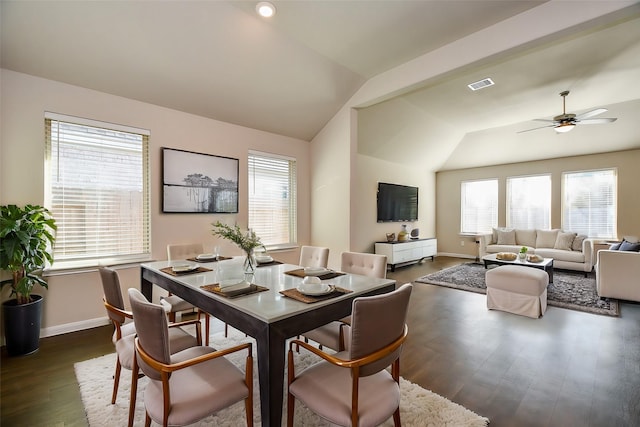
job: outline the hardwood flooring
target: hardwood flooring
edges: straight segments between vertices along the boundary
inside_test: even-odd
[[[613,318],[550,307],[543,318],[531,319],[507,313],[486,310],[485,295],[423,284],[415,284],[408,318],[409,336],[402,358],[401,371],[403,377],[491,419],[490,426],[640,426],[640,304],[622,303],[620,318]],[[1,426],[87,426],[73,368],[75,362],[113,352],[110,326],[42,339],[39,352],[29,356],[10,358],[2,348],[0,422]],[[399,268],[387,275],[400,284],[411,281],[423,275],[466,261],[454,258],[438,257],[434,261],[426,260],[421,263]]]

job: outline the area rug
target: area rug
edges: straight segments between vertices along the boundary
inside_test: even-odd
[[[105,426],[126,425],[128,417],[128,403],[130,387],[130,371],[123,370],[117,400],[113,406],[110,402],[113,383],[113,376],[115,364],[115,353],[78,363],[74,366],[88,422],[91,427]],[[401,418],[404,426],[424,427],[429,426],[484,427],[488,425],[489,420],[443,397],[401,378]],[[240,402],[194,425],[199,426],[234,426],[241,425],[244,418],[244,403]],[[233,329],[226,339],[222,333],[212,334],[209,344],[215,348],[223,348],[232,346],[242,342],[256,342]],[[296,406],[295,425],[314,426],[331,426],[298,402]],[[134,425],[144,425],[144,415],[143,392],[148,379],[140,378],[137,398]],[[302,351],[296,358],[296,367],[303,368],[317,361],[317,356]],[[254,375],[254,425],[260,426],[260,405],[257,379]],[[234,363],[243,367],[245,352],[228,358]],[[254,345],[254,372],[257,376],[257,360]],[[394,422],[390,418],[383,426],[392,426]],[[286,407],[282,414],[286,415]]]
[[[547,305],[608,316],[619,316],[619,305],[617,300],[609,298],[601,298],[597,295],[595,279],[592,275],[585,278],[583,273],[566,271],[554,270],[554,282],[550,284],[547,290]],[[486,270],[483,265],[474,263],[466,263],[452,267],[418,278],[415,282],[425,283],[486,294],[485,274]]]

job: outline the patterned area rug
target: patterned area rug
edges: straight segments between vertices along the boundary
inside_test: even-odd
[[[113,406],[111,400],[115,362],[115,353],[103,356],[74,364],[74,366],[89,427],[126,426],[128,417],[128,402],[130,390],[130,371],[123,370],[116,402]],[[439,395],[401,378],[401,418],[403,426],[410,427],[436,426],[441,427],[487,427],[489,420]],[[210,345],[216,348],[225,348],[243,342],[254,342],[254,426],[260,426],[260,409],[257,374],[257,363],[255,341],[230,327],[229,337],[225,338],[222,333],[211,334]],[[191,426],[193,427],[232,427],[244,424],[244,406],[241,401]],[[318,417],[298,402],[295,411],[295,425],[309,427],[330,427],[329,423]],[[139,382],[134,425],[144,425],[144,389],[148,379],[144,376]],[[299,370],[314,363],[320,358],[308,352],[301,351],[296,357],[296,364]],[[245,352],[240,355],[232,355],[227,359],[243,367]],[[390,418],[381,427],[392,427],[394,422]],[[286,395],[283,403],[286,408]]]
[[[592,274],[585,278],[583,273],[563,270],[554,270],[554,283],[550,284],[547,291],[547,305],[597,314],[612,316],[619,316],[619,305],[617,300],[609,298],[601,298],[597,295],[595,279]],[[483,265],[472,263],[466,263],[418,278],[416,282],[431,284],[469,291],[486,294],[485,274],[486,270]]]

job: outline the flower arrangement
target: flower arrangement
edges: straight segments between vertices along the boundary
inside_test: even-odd
[[[254,251],[257,247],[266,250],[264,245],[254,231],[249,229],[245,234],[238,225],[230,226],[219,221],[216,222],[212,224],[214,228],[212,232],[214,235],[230,241],[234,243],[246,253],[245,266],[245,270],[251,272],[255,269],[256,263],[254,256]]]
[[[524,246],[522,246],[520,250],[521,255],[522,254],[526,254],[528,252],[528,248]]]

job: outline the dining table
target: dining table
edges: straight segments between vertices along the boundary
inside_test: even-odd
[[[256,268],[250,280],[261,290],[250,294],[229,297],[211,291],[211,287],[220,283],[222,268],[229,260],[200,263],[194,271],[178,274],[171,270],[173,266],[184,264],[186,260],[156,261],[141,264],[141,292],[152,302],[154,284],[182,298],[202,310],[255,339],[257,356],[262,426],[281,426],[283,409],[286,348],[286,340],[350,314],[353,300],[358,297],[383,294],[395,290],[395,280],[377,278],[340,272],[329,271],[333,277],[322,281],[340,290],[325,299],[321,298],[313,302],[304,302],[289,296],[303,283],[302,267],[292,264],[274,263]]]

